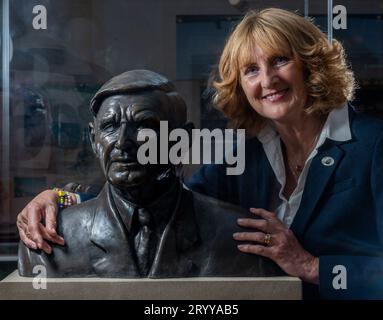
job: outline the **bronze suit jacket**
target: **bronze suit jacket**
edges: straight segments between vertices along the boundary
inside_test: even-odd
[[[237,242],[233,240],[232,233],[243,230],[237,226],[236,218],[249,216],[246,210],[188,190],[182,186],[180,190],[179,199],[175,209],[161,237],[154,260],[148,275],[149,278],[193,277],[198,276],[269,276],[284,275],[277,265],[269,259],[249,254],[241,253],[237,248]],[[21,241],[19,247],[19,272],[21,276],[33,276],[33,266],[42,265],[46,266],[48,277],[120,277],[131,278],[140,277],[125,230],[111,199],[108,183],[107,182],[98,197],[83,203],[77,206],[66,209],[58,214],[58,231],[66,240],[65,246],[53,245],[53,253],[48,255],[41,251],[29,250]]]

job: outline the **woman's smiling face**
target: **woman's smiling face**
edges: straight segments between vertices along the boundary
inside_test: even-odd
[[[242,88],[250,104],[255,111],[264,118],[277,122],[286,123],[284,122],[294,121],[302,112],[307,100],[307,91],[304,82],[304,78],[302,68],[293,58],[281,55],[268,55],[258,46],[254,46],[250,62],[240,68],[240,79]]]

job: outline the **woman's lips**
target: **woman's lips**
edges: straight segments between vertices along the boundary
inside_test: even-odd
[[[288,88],[286,89],[280,90],[270,94],[266,95],[263,97],[262,98],[263,100],[267,100],[271,102],[277,102],[283,99],[289,89]]]

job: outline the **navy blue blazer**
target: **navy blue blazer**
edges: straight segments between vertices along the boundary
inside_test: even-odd
[[[383,121],[358,114],[349,106],[349,114],[352,139],[345,142],[339,142],[328,139],[319,149],[310,166],[300,206],[292,224],[291,229],[303,247],[312,254],[320,258],[319,275],[319,290],[322,298],[341,298],[383,299]],[[270,210],[271,197],[275,192],[276,185],[280,188],[259,139],[253,138],[246,141],[245,172],[238,176],[227,176],[225,165],[205,165],[185,184],[193,190],[246,208],[255,207]],[[338,265],[345,266],[346,289],[339,288]],[[335,161],[333,165],[326,166],[320,161],[325,157],[332,157]]]

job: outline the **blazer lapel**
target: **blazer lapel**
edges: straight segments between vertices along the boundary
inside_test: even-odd
[[[186,254],[188,250],[196,245],[200,239],[198,225],[196,221],[193,203],[193,196],[192,192],[185,190],[181,185],[175,210],[171,218],[162,235],[152,267],[149,274],[149,278],[178,277],[192,275],[195,271],[193,262]]]
[[[106,184],[98,197],[96,201],[96,208],[91,229],[90,241],[95,245],[92,249],[91,256],[92,264],[96,274],[103,275],[110,275],[129,277],[137,277],[139,274],[130,247],[126,232],[120,219],[110,192],[108,183]]]
[[[339,147],[340,142],[336,142],[328,139],[318,151],[318,154],[314,157],[310,166],[301,202],[299,209],[291,226],[291,229],[299,240],[302,237],[306,226],[318,203],[329,181],[339,164],[345,152]]]

